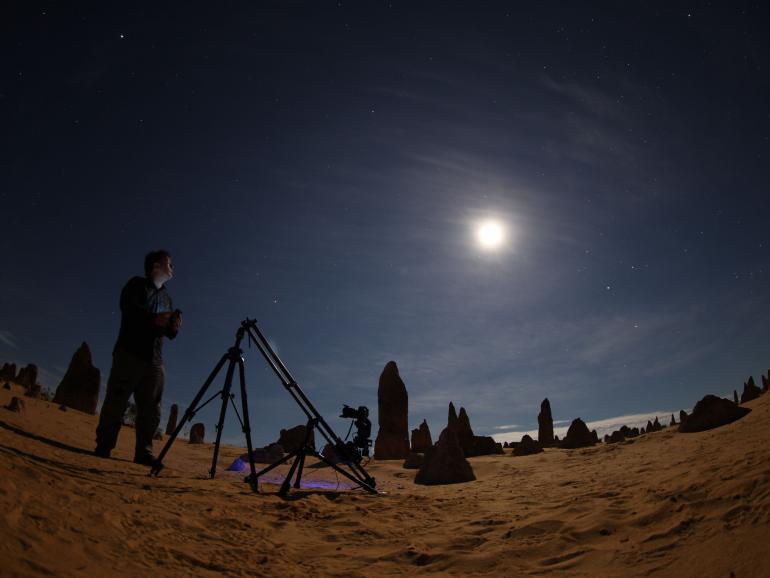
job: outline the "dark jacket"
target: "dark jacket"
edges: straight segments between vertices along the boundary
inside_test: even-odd
[[[154,321],[159,314],[168,314],[174,311],[171,298],[166,289],[165,285],[158,290],[150,279],[137,276],[129,280],[122,290],[120,300],[121,324],[118,338],[114,349],[122,349],[131,353],[143,360],[154,365],[162,365],[162,345],[164,336],[172,339],[176,337],[176,332],[170,330],[168,326],[160,327]]]

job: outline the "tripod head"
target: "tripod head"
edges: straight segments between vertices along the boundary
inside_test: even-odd
[[[236,338],[239,343],[245,335],[247,337],[249,346],[249,348],[254,340],[252,336],[251,330],[256,329],[257,320],[253,319],[245,318],[241,323],[236,332]]]

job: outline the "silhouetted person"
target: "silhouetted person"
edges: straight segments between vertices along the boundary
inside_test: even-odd
[[[173,266],[170,254],[163,249],[147,253],[144,264],[145,277],[136,276],[129,280],[122,290],[120,298],[121,324],[118,338],[113,351],[113,362],[96,432],[97,444],[94,454],[107,458],[115,446],[130,396],[133,394],[136,407],[135,431],[136,439],[134,462],[149,465],[155,460],[152,450],[153,437],[159,425],[165,372],[162,357],[163,337],[175,338],[182,324],[181,312],[173,309],[171,298],[166,290],[165,283],[172,278]]]

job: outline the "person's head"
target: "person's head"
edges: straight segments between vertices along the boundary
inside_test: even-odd
[[[158,289],[166,282],[172,278],[173,274],[173,265],[171,255],[167,250],[159,249],[148,253],[145,257],[144,264],[144,268],[146,277],[154,282]]]

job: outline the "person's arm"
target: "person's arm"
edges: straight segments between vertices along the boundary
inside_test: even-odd
[[[121,311],[126,315],[137,321],[141,324],[150,326],[154,325],[154,315],[146,310],[146,294],[141,278],[135,277],[130,280],[124,287],[121,293],[120,304]]]
[[[171,315],[167,326],[164,335],[170,339],[175,339],[181,327],[182,323],[182,314],[180,310],[175,310]]]

